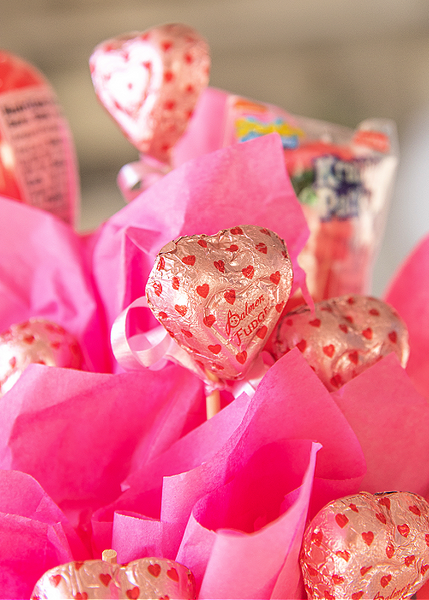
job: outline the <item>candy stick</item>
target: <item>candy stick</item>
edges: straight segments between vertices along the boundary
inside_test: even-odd
[[[102,553],[102,560],[111,564],[117,564],[117,553],[115,550],[111,549],[104,549]]]
[[[207,420],[212,417],[220,411],[220,394],[219,389],[216,389],[206,396],[206,408]],[[215,383],[219,383],[219,378],[214,374],[207,369],[205,371],[208,379]]]

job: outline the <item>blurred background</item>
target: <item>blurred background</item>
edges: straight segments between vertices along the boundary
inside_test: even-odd
[[[241,0],[0,0],[0,46],[30,61],[48,77],[57,93],[72,130],[78,155],[82,189],[81,230],[95,227],[124,205],[116,184],[116,175],[123,165],[136,159],[137,152],[97,102],[89,75],[88,60],[96,44],[106,39],[128,31],[141,30],[166,22],[183,22],[196,28],[209,42],[212,59],[210,85],[255,99],[275,104],[293,113],[354,127],[368,117],[389,117],[397,123],[401,153],[400,167],[384,240],[374,274],[373,293],[381,294],[396,267],[429,228],[429,2],[424,0]]]

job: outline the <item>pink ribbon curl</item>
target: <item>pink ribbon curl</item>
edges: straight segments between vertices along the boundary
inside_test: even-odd
[[[145,296],[135,299],[115,320],[111,329],[111,345],[114,356],[121,367],[125,370],[137,370],[145,368],[156,371],[164,368],[169,360],[191,371],[205,382],[206,395],[217,389],[227,389],[236,398],[244,392],[249,396],[253,396],[261,380],[273,362],[268,352],[261,352],[256,359],[244,379],[227,383],[222,381],[214,382],[206,377],[204,372],[191,357],[189,353],[182,349],[161,325],[146,332],[128,336],[128,319],[133,308],[143,308],[150,310]]]

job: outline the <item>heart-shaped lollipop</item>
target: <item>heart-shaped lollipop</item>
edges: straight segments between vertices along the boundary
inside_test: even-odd
[[[77,340],[60,325],[40,318],[34,318],[22,323],[13,325],[0,336],[0,395],[6,393],[16,382],[29,364],[36,363],[51,366],[80,369],[82,365],[82,355]]]
[[[297,347],[329,390],[334,391],[392,351],[396,353],[403,367],[405,367],[409,356],[408,334],[405,324],[394,309],[386,303],[376,298],[354,295],[334,298],[316,303],[314,313],[306,306],[300,307],[282,317],[270,341],[270,351],[277,360],[291,349]]]
[[[139,151],[165,163],[169,163],[171,149],[184,132],[199,96],[208,83],[210,61],[207,43],[193,28],[181,24],[167,24],[142,32],[133,32],[103,42],[96,47],[89,60],[92,79],[97,97],[120,127],[126,136]]]
[[[409,598],[429,579],[429,504],[420,496],[406,492],[396,492],[376,494],[361,493],[330,502],[315,516],[305,532],[300,560],[305,584],[309,598],[360,600],[362,598]]]
[[[72,562],[58,566],[48,571],[39,579],[32,593],[31,600],[53,599],[68,599],[85,600],[123,598],[131,600],[144,599],[195,599],[195,587],[194,578],[191,571],[182,565],[171,560],[154,558],[144,558],[132,561],[125,565],[119,565],[103,560],[90,560],[82,562]]]
[[[146,290],[147,301],[153,313],[179,345],[185,348],[205,373],[209,372],[222,380],[231,380],[243,377],[271,333],[289,296],[292,284],[292,268],[285,244],[276,234],[264,228],[250,224],[221,231],[214,236],[200,235],[181,237],[162,248],[148,279]]]

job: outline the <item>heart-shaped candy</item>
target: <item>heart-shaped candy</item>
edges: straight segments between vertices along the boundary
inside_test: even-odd
[[[180,238],[166,245],[160,252],[148,279],[146,290],[148,303],[154,314],[180,346],[185,348],[204,372],[209,371],[222,380],[237,379],[243,376],[268,339],[290,294],[293,276],[291,262],[284,242],[274,233],[264,228],[251,225],[244,225],[221,231],[214,236],[200,235]]]
[[[396,352],[403,367],[405,367],[409,356],[408,334],[405,324],[393,308],[379,299],[364,296],[354,295],[334,298],[316,303],[314,312],[307,306],[301,306],[282,317],[270,341],[269,349],[277,360],[291,349],[297,347],[329,390],[334,391],[386,355],[391,352]]]
[[[360,600],[364,598],[409,598],[429,579],[429,504],[420,496],[406,492],[392,492],[372,495],[366,492],[361,493],[336,500],[326,505],[314,518],[305,532],[300,559],[305,585],[309,598]]]
[[[208,83],[210,61],[207,43],[193,28],[181,24],[167,24],[142,32],[133,32],[103,42],[96,47],[89,61],[92,79],[97,97],[120,127],[126,136],[139,151],[165,163],[169,163],[171,149],[184,132],[199,96]]]
[[[38,600],[47,599],[51,600],[70,599],[83,600],[125,598],[130,600],[145,599],[195,599],[195,584],[192,572],[182,565],[171,560],[152,558],[144,558],[132,561],[125,565],[113,564],[103,560],[90,560],[83,562],[72,562],[58,566],[46,572],[38,581],[31,596],[31,600]]]
[[[0,336],[0,395],[6,393],[16,382],[30,363],[36,363],[51,366],[79,369],[82,365],[82,356],[80,348],[75,338],[62,327],[52,322],[39,318],[34,318],[22,323],[13,325]]]

